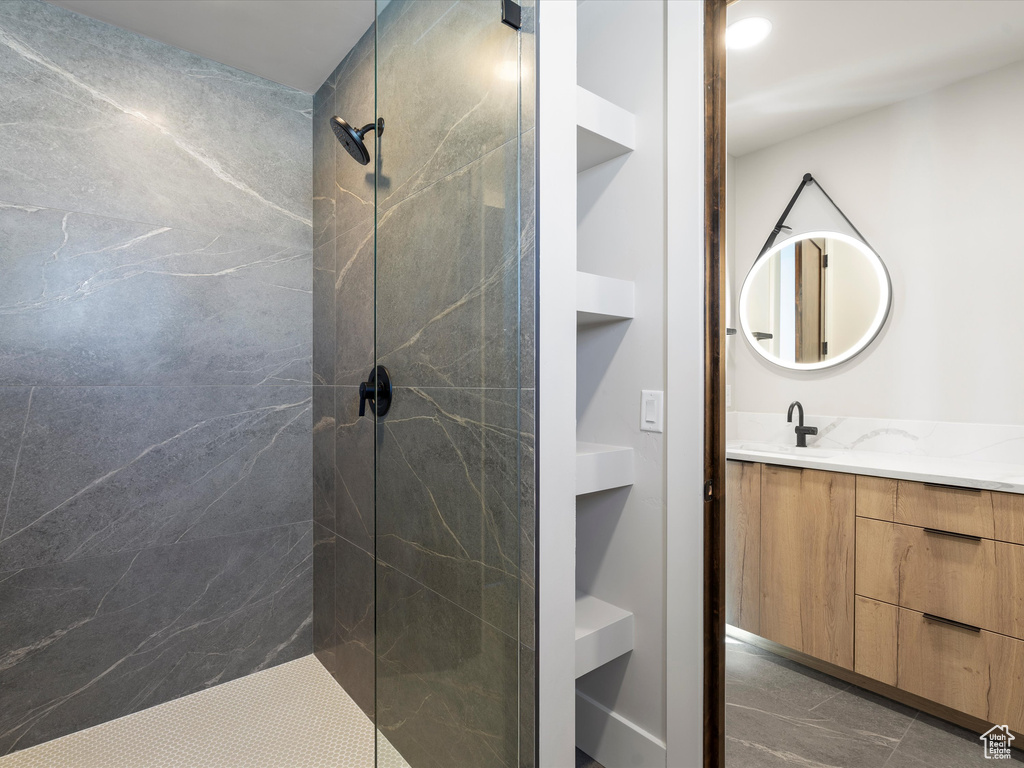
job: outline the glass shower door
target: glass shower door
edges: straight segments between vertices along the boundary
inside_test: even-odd
[[[501,21],[501,4],[494,1],[377,0],[377,114],[385,123],[376,141],[376,200],[375,333],[377,376],[389,375],[393,395],[386,414],[379,394],[376,419],[375,518],[376,719],[378,765],[407,765],[413,768],[515,768],[519,767],[521,414],[523,407],[520,374],[520,168],[521,164],[520,33]]]

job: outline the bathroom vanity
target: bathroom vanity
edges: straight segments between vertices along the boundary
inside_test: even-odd
[[[855,683],[973,728],[983,723],[1005,724],[1018,733],[1024,732],[1024,487],[988,476],[1000,470],[981,464],[952,478],[932,476],[922,457],[876,456],[860,452],[787,451],[739,446],[730,447],[727,474],[726,620],[746,639],[764,638],[771,649],[790,649],[793,657]]]

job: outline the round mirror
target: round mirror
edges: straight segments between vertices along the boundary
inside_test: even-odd
[[[879,256],[862,241],[841,233],[819,231],[800,234],[777,243],[755,261],[743,284],[739,298],[740,326],[750,345],[764,358],[778,365],[795,370],[811,370],[829,367],[850,359],[870,344],[883,326],[891,305],[891,285],[888,273]]]

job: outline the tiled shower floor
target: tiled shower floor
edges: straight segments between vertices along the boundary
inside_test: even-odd
[[[993,761],[985,759],[978,735],[737,640],[728,637],[726,649],[726,768],[968,768],[972,766],[991,766]],[[1022,755],[1015,750],[1014,760],[1001,762],[1018,765]]]
[[[371,768],[374,764],[374,726],[313,655],[227,683],[0,758],[0,768],[326,768]],[[403,758],[382,738],[380,768],[408,768]]]

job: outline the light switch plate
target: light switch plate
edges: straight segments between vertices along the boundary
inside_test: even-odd
[[[725,386],[725,404],[727,408],[732,406],[732,398],[731,385],[727,384]]]
[[[642,431],[662,433],[664,420],[664,391],[642,390],[640,417],[640,430]]]

